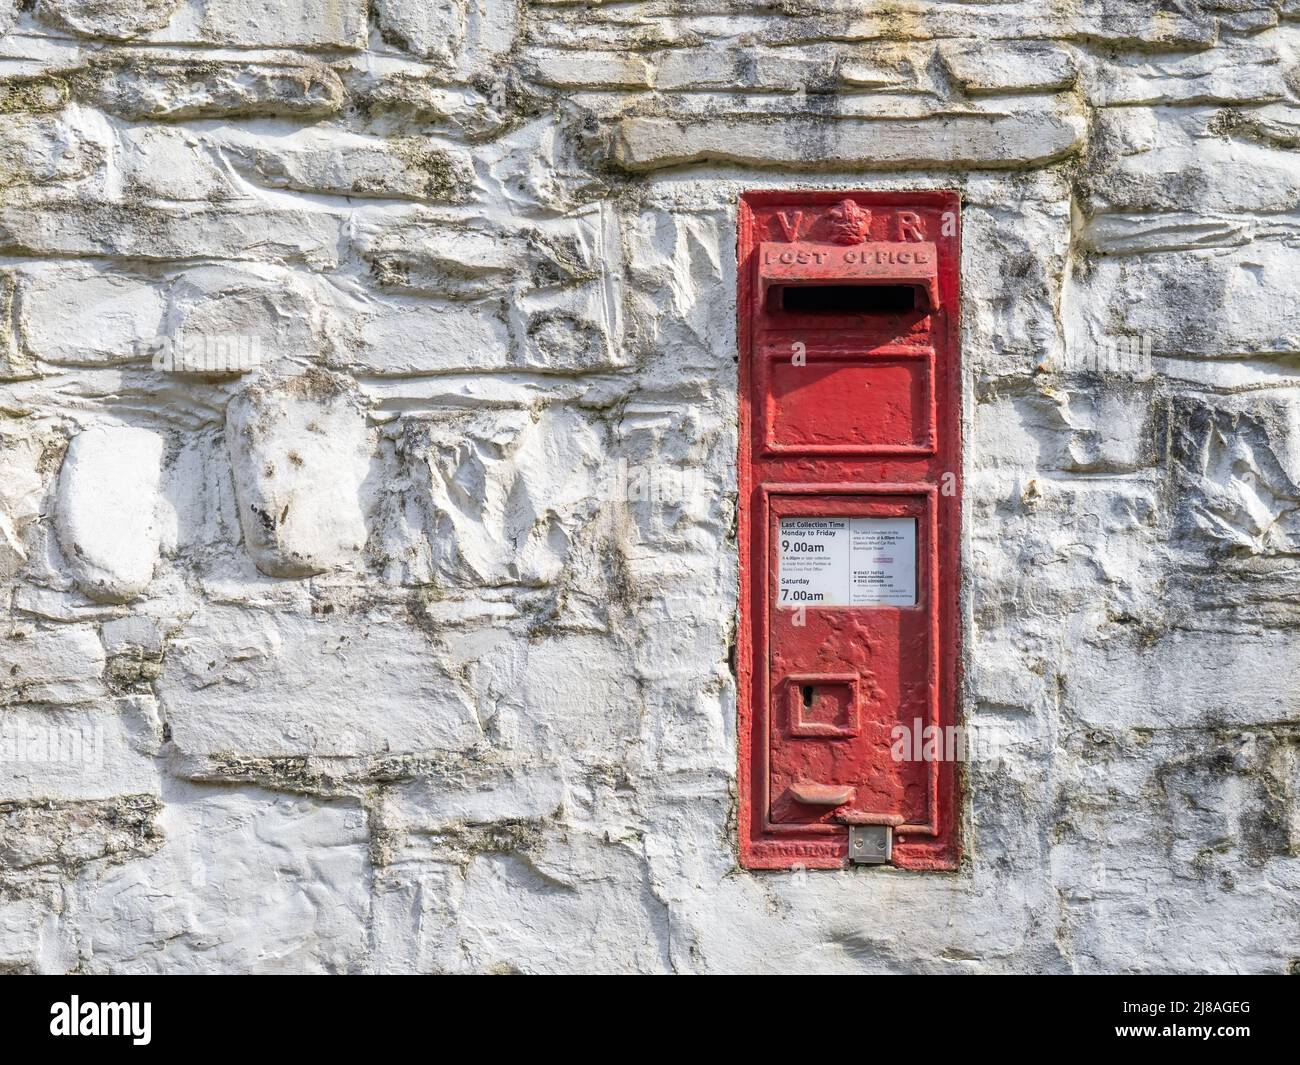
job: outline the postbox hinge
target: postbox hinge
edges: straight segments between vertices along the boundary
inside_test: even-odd
[[[892,842],[893,826],[878,824],[849,824],[849,857],[852,864],[874,865],[890,863],[892,855]]]

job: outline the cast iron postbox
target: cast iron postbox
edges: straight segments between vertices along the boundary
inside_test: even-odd
[[[955,732],[959,628],[960,501],[959,198],[954,192],[762,192],[742,196],[738,221],[741,432],[739,472],[740,500],[741,614],[738,641],[741,861],[747,868],[840,867],[852,861],[933,870],[957,866],[957,768],[947,744],[926,742]]]

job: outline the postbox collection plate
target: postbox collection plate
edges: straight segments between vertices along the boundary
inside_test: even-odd
[[[955,869],[959,856],[959,767],[947,742],[957,725],[960,614],[961,371],[958,338],[960,200],[952,191],[817,191],[744,193],[738,211],[738,296],[741,434],[739,461],[741,600],[737,655],[739,698],[740,860],[746,868],[830,868],[887,862],[909,869]]]

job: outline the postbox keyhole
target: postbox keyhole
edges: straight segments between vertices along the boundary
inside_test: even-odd
[[[813,704],[814,690],[814,685],[803,685],[801,688],[802,701],[805,709],[811,709]]]

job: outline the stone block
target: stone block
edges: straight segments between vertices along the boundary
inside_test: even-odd
[[[56,519],[57,536],[70,572],[80,589],[94,601],[126,602],[146,592],[159,557],[161,533],[159,515],[162,472],[166,441],[151,430],[128,427],[91,427],[79,433],[70,441],[59,476]]]

